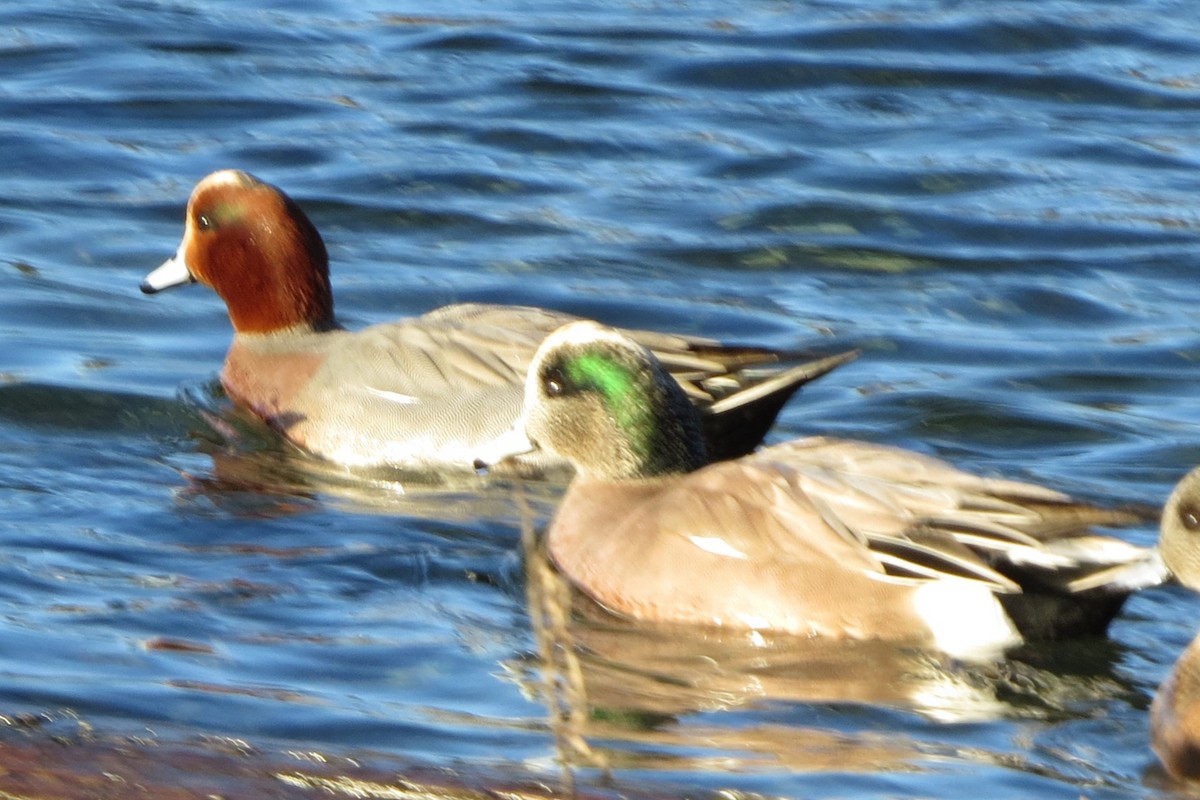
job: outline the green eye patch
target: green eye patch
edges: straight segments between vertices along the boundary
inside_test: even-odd
[[[578,388],[592,388],[598,391],[616,423],[630,436],[631,444],[640,451],[649,446],[652,415],[649,399],[638,392],[642,383],[637,372],[612,358],[592,353],[586,353],[569,359],[564,365],[564,374]]]
[[[594,354],[585,354],[570,359],[565,366],[565,373],[576,386],[597,388],[608,400],[619,400],[634,389],[634,378],[629,369],[609,358]]]

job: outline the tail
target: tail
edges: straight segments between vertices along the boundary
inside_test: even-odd
[[[1142,548],[1109,539],[1096,560],[1089,562],[1077,557],[1075,570],[1067,570],[1078,576],[1054,585],[1027,585],[1023,594],[998,597],[1026,639],[1050,640],[1087,635],[1103,635],[1132,592],[1162,584],[1172,577],[1160,558],[1157,548]],[[1102,540],[1106,537],[1084,537],[1076,542],[1082,545],[1090,539]]]
[[[746,373],[739,374],[739,386],[707,407],[702,407],[702,421],[710,459],[714,461],[733,459],[752,452],[767,434],[785,404],[804,385],[857,358],[859,351],[853,350],[803,363],[776,373],[771,373],[757,380]]]

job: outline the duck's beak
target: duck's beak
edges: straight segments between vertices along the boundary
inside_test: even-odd
[[[485,471],[507,459],[533,452],[539,448],[527,436],[524,425],[520,420],[515,426],[489,442],[484,443],[475,450],[474,467],[477,471]]]
[[[140,286],[142,293],[153,294],[170,288],[195,282],[195,279],[187,267],[182,244],[176,254],[146,276]]]

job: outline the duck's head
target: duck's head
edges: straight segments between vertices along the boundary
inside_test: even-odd
[[[184,235],[175,255],[147,276],[141,285],[142,292],[153,293],[195,281],[210,287],[224,300],[233,326],[238,333],[266,333],[302,325],[322,330],[333,325],[333,302],[329,280],[327,251],[317,230],[300,207],[281,190],[243,171],[223,170],[208,175],[194,188],[187,206]]]
[[[649,350],[614,330],[589,321],[575,321],[556,330],[543,341],[533,359],[526,379],[523,416],[519,424],[531,444],[570,461],[581,477],[610,479],[644,478],[691,471],[705,464],[706,458],[699,416],[681,388]]]
[[[1163,562],[1179,582],[1192,589],[1200,590],[1200,468],[1196,468],[1187,474],[1175,487],[1164,506],[1161,519],[1159,547]]]

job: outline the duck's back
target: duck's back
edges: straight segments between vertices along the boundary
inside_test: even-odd
[[[678,479],[612,482],[577,479],[568,490],[549,533],[548,551],[561,570],[588,594],[610,610],[641,619],[783,631],[799,635],[838,638],[887,638],[921,640],[928,634],[913,605],[913,585],[889,579],[864,544],[831,529],[805,495],[792,492],[776,470],[745,462],[720,462]]]
[[[423,316],[374,326],[341,337],[326,352],[323,363],[294,401],[295,421],[285,432],[309,451],[349,465],[390,465],[443,467],[452,463],[469,470],[479,446],[510,430],[520,412],[525,371],[542,337],[571,316],[527,308],[464,305],[447,307]]]

